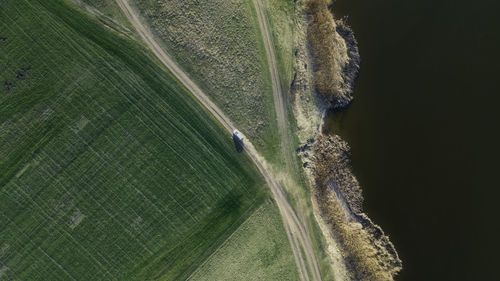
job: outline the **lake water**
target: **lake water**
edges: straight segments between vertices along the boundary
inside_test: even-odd
[[[500,128],[500,1],[363,0],[337,0],[334,5],[336,17],[347,15],[358,40],[362,62],[360,76],[356,83],[354,103],[345,112],[328,116],[328,130],[340,134],[352,146],[354,171],[363,188],[365,197],[365,209],[370,217],[390,235],[403,261],[404,270],[396,280],[500,280],[499,214],[500,176],[499,132]]]

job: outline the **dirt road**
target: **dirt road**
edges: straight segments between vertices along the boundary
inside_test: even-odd
[[[287,166],[292,164],[293,159],[291,159],[288,122],[287,113],[287,109],[281,85],[272,41],[266,17],[260,0],[252,0],[255,7],[264,44],[271,77],[274,104],[277,117],[278,128],[280,136],[280,145],[282,157],[284,157],[285,162],[288,171],[291,168]]]
[[[253,0],[257,15],[261,32],[263,39],[271,76],[274,102],[280,137],[281,154],[285,163],[285,167],[288,174],[292,175],[298,172],[296,167],[296,159],[294,154],[295,150],[289,125],[288,120],[287,104],[285,98],[281,85],[275,53],[275,51],[270,32],[268,20],[264,11],[262,0]],[[321,276],[319,266],[311,244],[310,247],[304,247],[304,250],[306,257],[313,279],[314,280],[321,280]],[[302,221],[301,225],[308,225],[304,222],[307,218],[303,216],[299,216]],[[305,236],[310,237],[309,231],[306,227],[303,231],[305,231]],[[303,241],[306,243],[310,242],[310,238]]]
[[[313,280],[321,280],[321,276],[319,272],[319,267],[316,259],[312,242],[309,232],[298,217],[286,197],[282,186],[275,178],[272,174],[264,159],[259,155],[250,142],[246,139],[245,149],[259,171],[264,177],[269,187],[278,206],[294,255],[300,276],[302,280],[310,280],[309,275],[309,271]],[[143,41],[157,57],[214,116],[231,134],[235,128],[231,121],[187,75],[162,48],[158,43],[152,33],[141,21],[137,13],[130,5],[127,0],[115,0],[131,23],[137,31]],[[271,65],[273,70],[272,75],[274,99],[278,116],[278,121],[282,142],[282,151],[287,159],[290,152],[285,150],[290,149],[288,139],[288,125],[286,115],[286,106],[284,102],[275,60],[271,41],[264,16],[260,3],[257,0],[256,5],[259,15],[259,23],[266,31],[263,35],[265,42],[268,55],[268,60]],[[285,161],[289,164],[294,162]],[[304,258],[302,253],[306,253]]]

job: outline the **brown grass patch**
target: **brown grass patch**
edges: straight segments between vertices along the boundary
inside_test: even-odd
[[[323,136],[315,144],[315,155],[317,159],[315,172],[316,180],[316,188],[315,192],[323,217],[332,230],[335,239],[341,247],[346,265],[354,280],[393,280],[393,276],[401,270],[401,262],[392,244],[380,228],[371,221],[361,210],[362,198],[355,198],[361,196],[361,191],[358,183],[352,176],[350,165],[349,146],[337,136]]]
[[[344,72],[350,61],[348,51],[348,47],[345,41],[337,31],[337,25],[332,14],[328,8],[332,0],[308,0],[306,3],[306,10],[308,17],[307,41],[312,57],[315,89],[320,96],[334,107],[339,108],[347,106],[352,99],[351,92],[351,88],[352,81],[345,78]]]

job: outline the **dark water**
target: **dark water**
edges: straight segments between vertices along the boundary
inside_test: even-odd
[[[499,138],[500,124],[500,1],[476,1],[336,0],[334,8],[337,17],[347,15],[358,40],[362,60],[361,71],[355,90],[355,101],[346,112],[330,117],[329,129],[337,132],[352,145],[354,170],[364,190],[365,208],[370,216],[390,235],[404,263],[404,270],[397,280],[500,280],[500,236],[499,232],[500,168]]]

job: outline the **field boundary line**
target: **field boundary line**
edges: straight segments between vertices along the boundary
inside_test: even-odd
[[[234,234],[254,216],[256,215],[257,211],[258,211],[263,208],[264,203],[253,211],[233,232],[204,260],[201,264],[197,266],[197,267],[186,279],[186,280],[190,280],[190,278],[202,268],[211,258],[213,256],[231,239]]]

